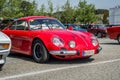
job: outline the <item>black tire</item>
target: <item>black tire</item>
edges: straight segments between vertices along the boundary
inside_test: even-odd
[[[38,39],[33,42],[32,51],[34,61],[38,62],[36,63],[40,63],[47,62],[49,59],[49,55],[47,50],[42,42]]]
[[[117,39],[119,44],[120,44],[120,34]]]
[[[0,64],[0,71],[2,71],[2,68],[4,64]]]
[[[98,38],[102,38],[102,33],[100,32],[98,32],[97,35]]]

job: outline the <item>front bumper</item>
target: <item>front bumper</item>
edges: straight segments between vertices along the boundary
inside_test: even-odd
[[[63,50],[59,50],[61,51],[50,51],[50,54],[55,55],[62,55],[60,56],[65,55],[74,55],[78,52],[75,50],[69,51]]]
[[[9,52],[10,51],[5,50],[7,51],[0,51],[0,64],[4,64],[6,61],[6,57],[8,56]]]
[[[48,52],[53,55],[65,56],[69,55],[67,56],[78,55],[79,56],[81,52],[80,50],[73,50],[69,51],[65,50],[60,50],[56,51],[58,50],[55,50]],[[93,54],[98,54],[102,49],[103,48],[99,46],[96,50],[96,53]]]
[[[97,54],[98,53],[102,50],[102,47],[100,45],[97,50]]]

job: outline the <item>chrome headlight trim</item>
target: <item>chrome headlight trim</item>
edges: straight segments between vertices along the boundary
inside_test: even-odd
[[[71,40],[69,43],[69,47],[71,48],[75,48],[76,46],[76,45],[75,41]]]
[[[92,39],[92,43],[95,47],[96,46],[98,45],[98,41],[96,39]]]
[[[93,46],[97,46],[99,44],[97,39],[94,35],[90,38],[92,38],[92,42]]]
[[[54,37],[52,38],[52,42],[55,46],[59,47],[63,47],[64,46],[64,42],[58,37]]]

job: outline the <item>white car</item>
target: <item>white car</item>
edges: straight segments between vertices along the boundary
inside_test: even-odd
[[[6,57],[7,57],[10,51],[11,46],[11,42],[10,38],[6,35],[4,33],[0,32],[0,70],[2,70],[2,68],[6,61]]]

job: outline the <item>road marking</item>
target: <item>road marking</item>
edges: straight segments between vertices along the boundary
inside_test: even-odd
[[[67,69],[76,68],[85,66],[89,66],[101,64],[110,63],[120,61],[120,59],[116,59],[112,60],[104,61],[91,63],[86,64],[82,64],[71,66],[63,67],[52,69],[44,70],[42,71],[32,72],[21,74],[10,76],[0,78],[0,80],[12,79],[17,78],[29,76],[40,74],[50,72],[62,70]]]

